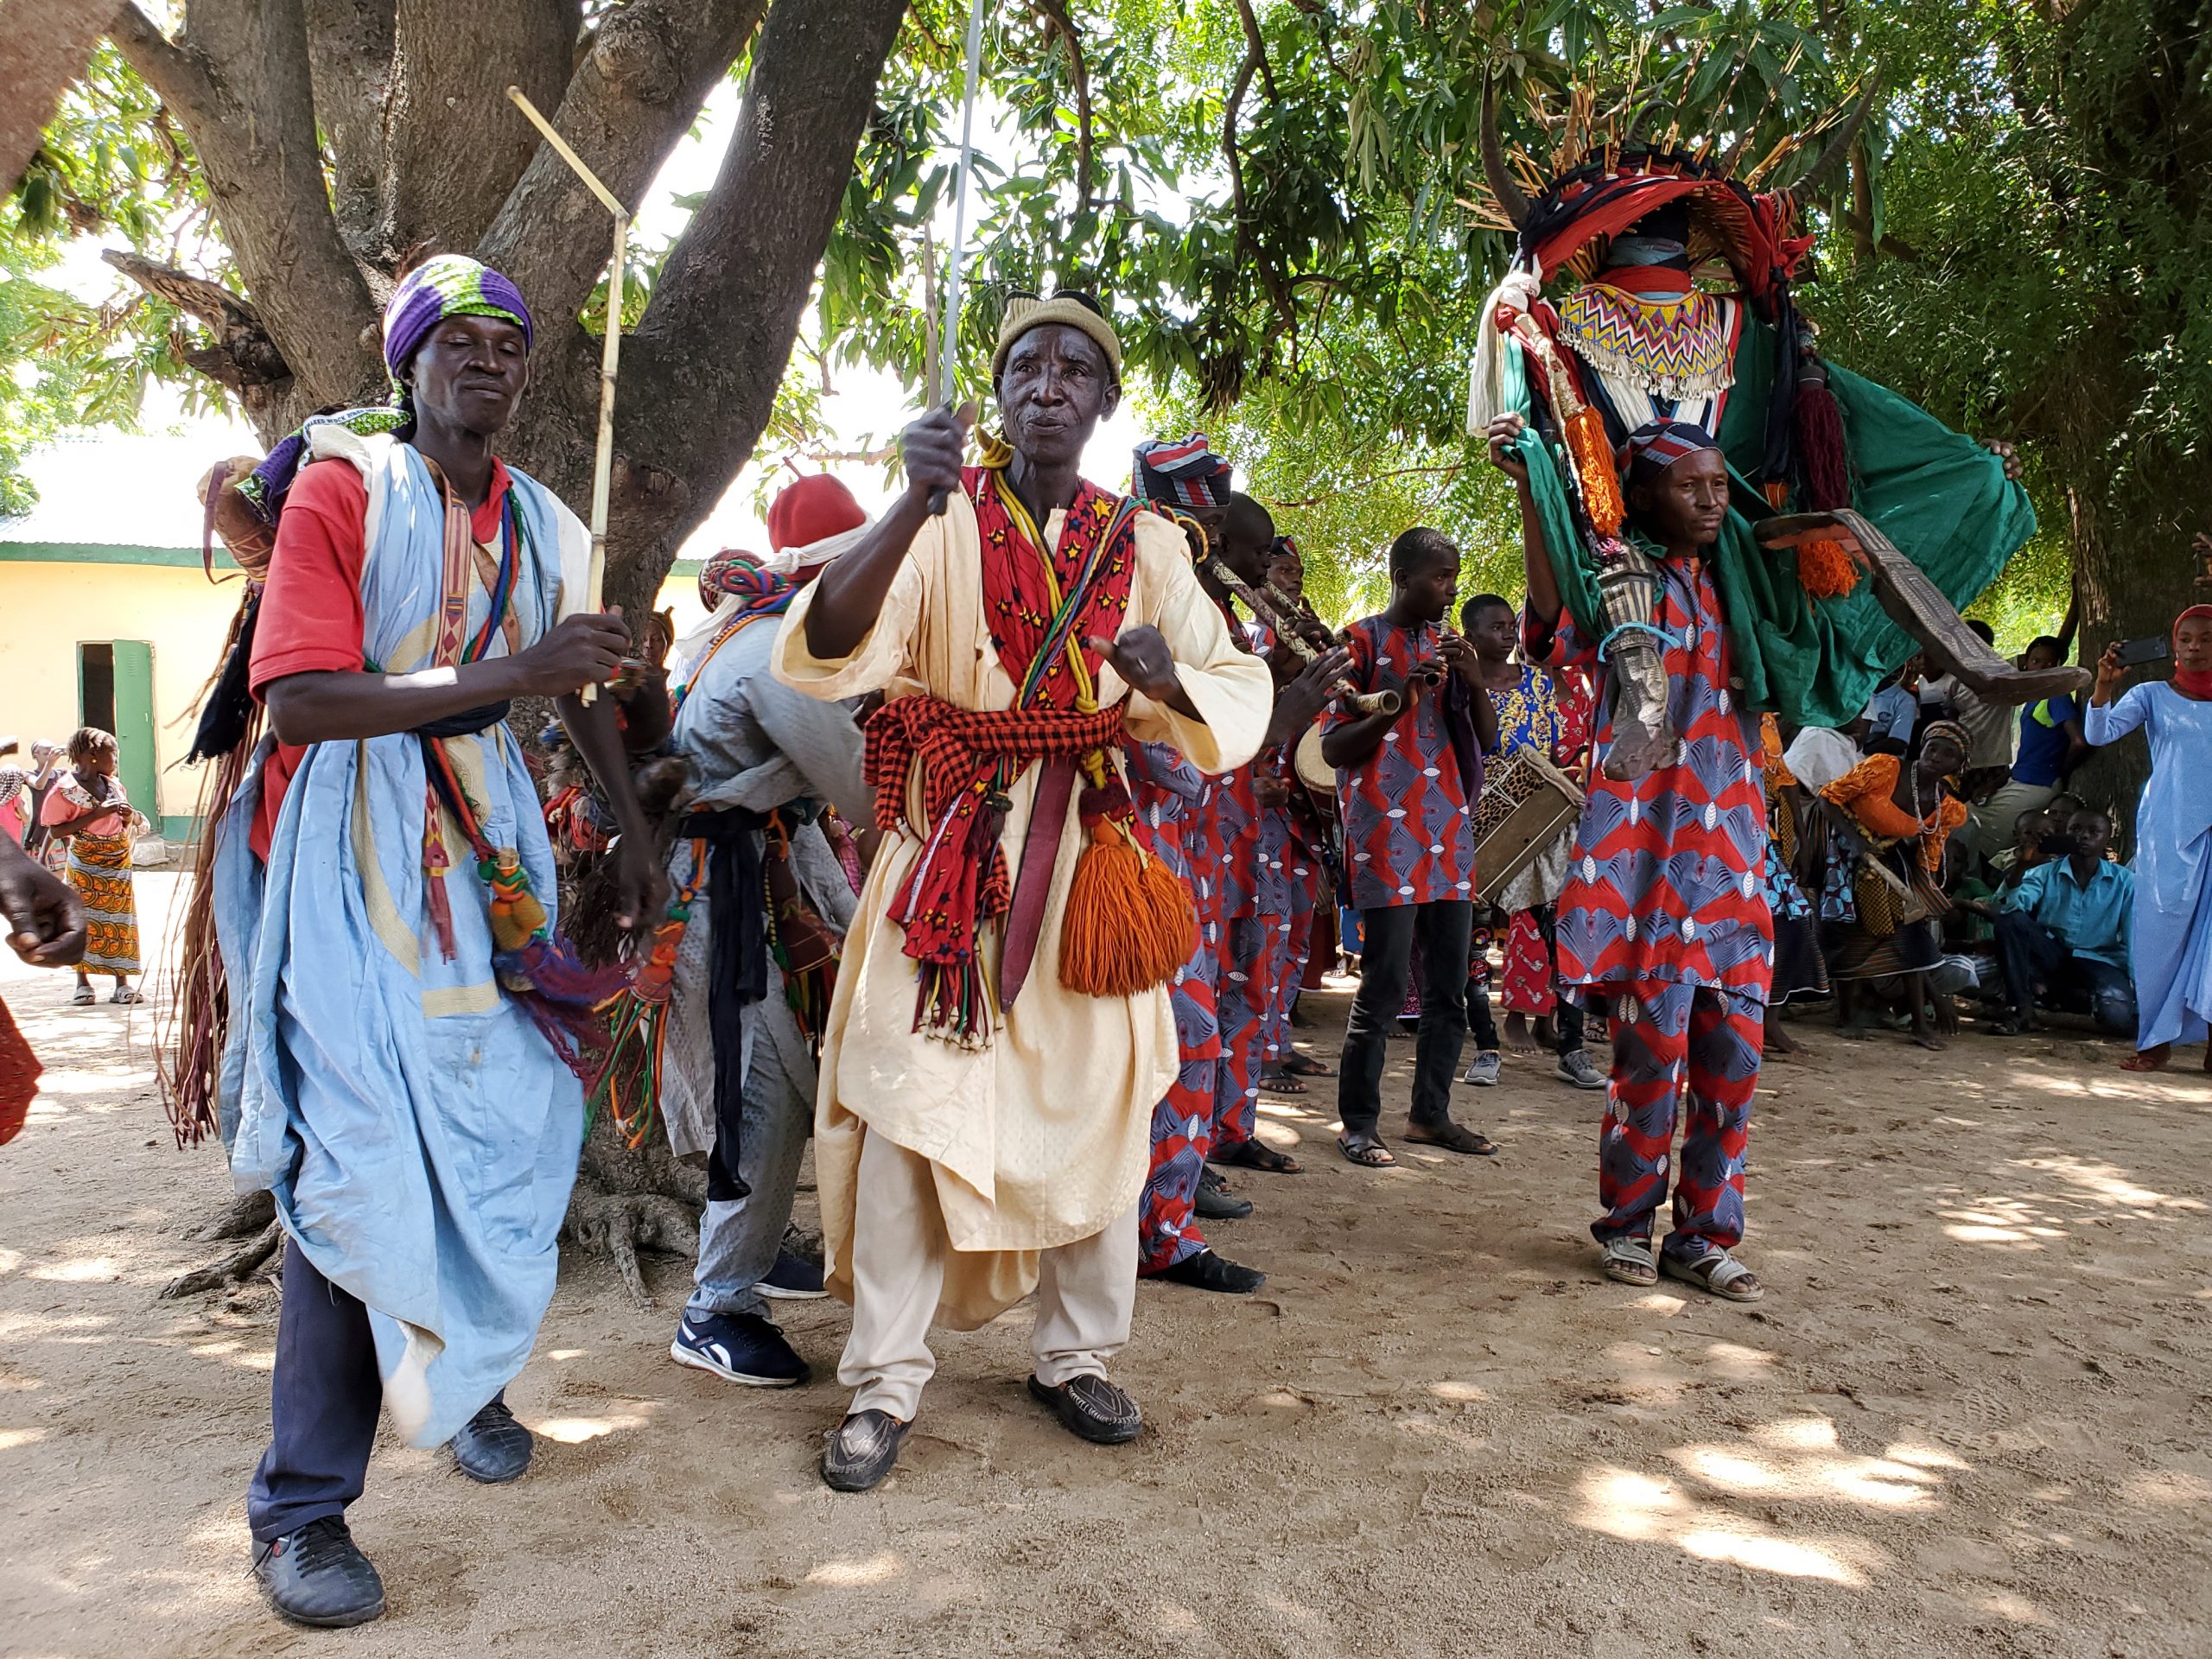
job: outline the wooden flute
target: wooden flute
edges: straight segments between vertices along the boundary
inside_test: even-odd
[[[1244,582],[1224,562],[1216,559],[1209,566],[1213,575],[1251,608],[1255,614],[1274,629],[1279,640],[1306,663],[1315,661],[1320,653],[1303,635],[1304,619],[1282,593],[1268,582],[1262,592]],[[1398,714],[1404,706],[1403,697],[1395,689],[1363,693],[1349,679],[1339,679],[1332,689],[1360,714]]]

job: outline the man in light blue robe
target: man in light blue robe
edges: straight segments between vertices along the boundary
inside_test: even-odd
[[[276,522],[276,546],[251,650],[252,689],[267,702],[272,734],[217,831],[216,915],[232,1013],[223,1065],[223,1116],[238,1187],[271,1192],[288,1242],[272,1396],[273,1437],[248,1493],[256,1576],[277,1612],[302,1624],[357,1624],[383,1611],[383,1586],[343,1518],[361,1490],[381,1406],[410,1446],[451,1445],[462,1471],[486,1482],[515,1478],[528,1464],[531,1440],[500,1397],[526,1359],[554,1286],[556,1246],[584,1128],[572,1028],[588,989],[553,937],[554,870],[538,796],[504,715],[516,696],[553,696],[609,795],[622,829],[623,909],[655,915],[661,884],[607,697],[585,710],[574,694],[611,676],[628,645],[620,619],[587,613],[588,537],[573,512],[491,453],[527,380],[530,318],[512,283],[470,259],[442,255],[403,279],[385,316],[395,407],[321,419],[277,448],[244,493]]]

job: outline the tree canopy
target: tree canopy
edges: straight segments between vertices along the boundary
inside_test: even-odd
[[[2206,8],[2186,0],[1958,0],[1901,10],[1836,0],[1656,7],[1619,0],[1517,0],[1467,7],[1418,0],[1035,0],[989,14],[983,96],[994,130],[979,172],[963,361],[981,365],[998,294],[1053,282],[1099,293],[1123,332],[1140,409],[1160,428],[1211,428],[1307,548],[1316,589],[1332,609],[1366,604],[1389,533],[1425,518],[1461,538],[1474,580],[1507,585],[1515,561],[1502,498],[1459,429],[1478,312],[1510,247],[1484,189],[1478,110],[1494,79],[1508,144],[1534,183],[1554,146],[1536,105],[1573,82],[1637,100],[1653,131],[1738,147],[1750,168],[1818,124],[1871,85],[1880,90],[1849,162],[1815,193],[1816,277],[1801,294],[1831,353],[1976,433],[2020,440],[2045,531],[1982,603],[2010,644],[2056,622],[2078,581],[2090,639],[2157,627],[2185,589],[2212,385],[2206,283]],[[137,376],[213,376],[269,430],[308,406],[374,389],[374,361],[358,337],[392,263],[424,236],[515,263],[534,302],[575,318],[539,372],[575,409],[525,446],[557,488],[576,482],[600,262],[595,226],[494,94],[519,79],[632,200],[719,77],[743,80],[747,98],[722,175],[671,247],[642,251],[625,375],[616,559],[653,578],[772,423],[788,437],[811,418],[808,385],[851,363],[893,369],[921,395],[942,272],[966,8],[959,0],[836,0],[802,28],[796,4],[539,0],[505,8],[410,9],[390,0],[192,0],[174,36],[131,10],[63,108],[0,240],[10,274],[33,274],[62,234],[93,234],[137,257],[147,300],[104,313],[11,294],[0,445],[70,414],[115,415]],[[310,153],[245,176],[221,108],[253,105],[312,118]],[[283,196],[332,225],[320,256],[270,257],[244,196]],[[799,79],[799,54],[850,48],[830,80]],[[402,48],[435,46],[493,55],[467,70]],[[783,378],[807,306],[814,363]],[[418,112],[442,93],[463,143]],[[299,382],[275,397],[272,365]]]

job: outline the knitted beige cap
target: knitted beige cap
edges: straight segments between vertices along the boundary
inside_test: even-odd
[[[1058,294],[1049,298],[1017,295],[1009,297],[1001,322],[992,363],[992,379],[997,379],[1016,339],[1037,327],[1050,324],[1065,324],[1085,334],[1102,349],[1118,382],[1122,365],[1122,344],[1109,322],[1090,306],[1068,294]]]

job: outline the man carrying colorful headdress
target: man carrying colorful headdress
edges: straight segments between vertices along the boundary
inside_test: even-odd
[[[868,721],[867,767],[884,841],[855,912],[823,1042],[816,1160],[830,1287],[855,1307],[839,1380],[856,1391],[823,1458],[827,1484],[864,1491],[889,1474],[935,1363],[926,1341],[931,1320],[973,1330],[1036,1288],[1033,1395],[1080,1437],[1116,1444],[1141,1431],[1140,1409],[1104,1373],[1129,1331],[1152,1111],[1179,1076],[1179,1048],[1168,982],[1194,948],[1190,896],[1173,870],[1140,848],[1121,757],[1128,741],[1165,741],[1209,774],[1242,765],[1258,747],[1268,717],[1268,677],[1198,594],[1185,539],[1171,523],[1079,477],[1084,443],[1120,399],[1121,342],[1093,302],[1066,294],[1008,301],[991,368],[1007,442],[988,444],[980,467],[961,465],[968,412],[925,415],[904,435],[908,488],[861,543],[796,597],[777,638],[775,672],[812,696],[837,700],[882,689],[889,699]]]
[[[2022,702],[2081,682],[2081,671],[2017,671],[1964,627],[1954,608],[1980,594],[2035,528],[2009,449],[1960,436],[1896,395],[1821,360],[1791,286],[1811,242],[1796,228],[1802,192],[1849,149],[1868,105],[1863,100],[1796,186],[1760,193],[1732,175],[1733,157],[1619,143],[1582,124],[1587,149],[1560,158],[1554,179],[1531,201],[1507,168],[1486,98],[1483,147],[1494,205],[1519,232],[1512,267],[1485,304],[1471,392],[1470,433],[1483,435],[1500,414],[1518,414],[1539,530],[1570,613],[1600,641],[1611,684],[1615,739],[1601,764],[1618,780],[1668,763],[1679,732],[1668,722],[1654,569],[1626,528],[1619,473],[1629,434],[1652,421],[1681,421],[1716,438],[1730,468],[1732,499],[1712,553],[1734,647],[1738,698],[1798,725],[1842,726],[1859,711],[1877,681],[1919,649],[1985,696]]]
[[[504,719],[513,697],[554,697],[625,832],[617,856],[624,921],[658,913],[663,882],[620,752],[611,697],[584,709],[575,694],[613,675],[630,639],[620,616],[585,613],[589,538],[572,512],[493,451],[527,382],[531,320],[512,283],[472,259],[448,254],[403,276],[385,314],[391,405],[319,419],[278,447],[240,492],[275,527],[275,546],[251,643],[239,644],[273,731],[215,830],[214,919],[229,986],[229,1041],[222,1060],[221,1122],[239,1189],[270,1191],[288,1238],[272,1389],[272,1437],[247,1496],[256,1574],[277,1611],[308,1625],[356,1624],[383,1611],[382,1582],[348,1532],[344,1512],[361,1493],[381,1408],[410,1446],[449,1444],[461,1471],[480,1482],[513,1480],[528,1465],[532,1441],[501,1398],[526,1359],[554,1286],[556,1249],[583,1132],[580,1041],[607,991],[574,961],[554,928],[555,873],[536,786]]]

